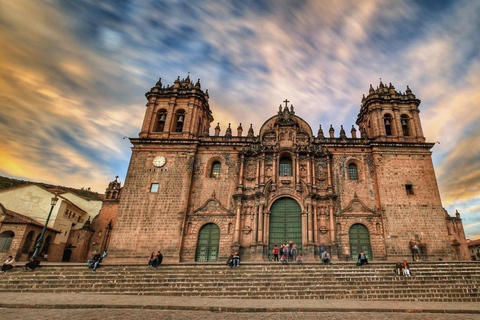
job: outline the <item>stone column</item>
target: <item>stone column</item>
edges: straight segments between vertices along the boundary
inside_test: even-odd
[[[263,244],[265,243],[264,238],[264,223],[263,206],[264,206],[263,202],[260,202],[258,209],[258,225],[259,223],[258,231],[258,235],[257,242],[259,242]]]
[[[307,220],[307,214],[306,212],[302,212],[301,214],[302,218],[302,245],[305,246],[306,246],[308,242],[307,235],[307,227],[308,229]]]
[[[265,183],[265,155],[263,152],[261,156],[260,174],[260,184],[264,185]]]
[[[241,223],[241,215],[242,205],[242,201],[241,199],[237,199],[236,201],[237,205],[236,212],[236,220],[235,227],[234,240],[234,244],[239,245],[240,241]]]
[[[310,165],[312,168],[311,173],[312,171],[312,186],[316,187],[316,169],[315,162],[315,158],[314,155],[311,159]]]
[[[252,238],[252,244],[256,244],[257,243],[258,235],[258,205],[256,204],[254,205],[253,214],[253,228],[252,233],[253,231]]]
[[[299,185],[300,169],[300,158],[298,153],[296,153],[295,156],[295,184],[298,185]]]
[[[307,204],[307,217],[308,227],[307,242],[309,243],[313,242],[313,232],[312,213],[312,208],[311,204]]]
[[[265,212],[264,215],[264,244],[269,244],[269,228],[270,216],[270,212]]]
[[[240,157],[240,169],[238,181],[238,187],[236,188],[241,188],[243,187],[243,183],[244,167],[244,163],[245,159],[243,153]]]
[[[332,175],[331,168],[331,160],[332,156],[331,155],[327,155],[327,182],[328,184],[327,188],[329,193],[333,193]]]
[[[276,185],[277,183],[278,172],[277,171],[277,154],[273,154],[273,159],[272,166],[273,174],[272,172],[273,178],[273,184]]]
[[[313,242],[316,244],[318,244],[319,241],[318,236],[318,216],[317,207],[315,203],[313,206],[313,226],[314,230],[313,235]]]
[[[310,157],[308,154],[306,160],[307,176],[307,183],[308,185],[312,185],[312,178],[310,172],[311,174],[311,164]]]
[[[334,210],[333,205],[329,205],[330,223],[330,236],[331,244],[335,243],[335,227],[334,214]]]

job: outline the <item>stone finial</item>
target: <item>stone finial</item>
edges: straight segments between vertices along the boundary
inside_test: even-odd
[[[160,77],[156,84],[156,87],[161,88],[162,88],[162,81],[160,80],[162,80]]]
[[[374,90],[371,83],[369,89],[369,94],[374,93]]]
[[[198,87],[196,88],[201,89],[200,79],[198,79],[195,85],[195,87]]]
[[[243,130],[241,122],[240,124],[237,128],[237,136],[240,137],[242,136]]]
[[[346,138],[346,133],[343,127],[343,125],[341,125],[340,136],[340,138]]]
[[[254,125],[250,124],[250,128],[249,128],[247,136],[248,138],[252,138],[254,137],[254,133],[253,126]]]
[[[395,88],[390,81],[389,86],[389,88],[388,89],[390,94],[394,94],[396,93]]]
[[[219,136],[221,130],[218,122],[217,125],[214,129],[215,131],[215,136]]]
[[[330,138],[334,138],[334,133],[335,131],[331,123],[329,131],[329,136]]]
[[[229,122],[228,127],[226,130],[225,137],[232,137],[232,132],[231,125]]]
[[[357,132],[353,124],[352,127],[351,132],[352,138],[356,139],[354,138],[357,138],[356,133]]]
[[[406,94],[412,94],[412,92],[408,85],[407,84]]]
[[[324,138],[324,134],[323,130],[321,126],[321,123],[319,126],[318,132],[317,134],[318,138],[322,139]]]

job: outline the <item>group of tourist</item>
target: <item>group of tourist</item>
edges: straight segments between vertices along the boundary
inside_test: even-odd
[[[406,260],[403,261],[405,262],[398,262],[395,267],[394,272],[395,274],[399,276],[403,276],[407,277],[411,276],[411,272],[410,271],[409,266]]]
[[[291,243],[283,243],[280,247],[276,244],[272,250],[272,254],[274,258],[273,262],[274,261],[280,261],[281,263],[285,263],[294,261],[298,262],[302,262],[303,260],[302,256],[298,253],[298,250],[296,244],[294,244],[290,242]]]
[[[39,260],[35,258],[31,257],[28,262],[24,265],[23,271],[32,271],[36,269],[40,264],[40,260]],[[10,255],[4,262],[0,271],[3,273],[15,267],[15,259]]]
[[[148,262],[148,268],[153,268],[157,269],[160,264],[161,264],[163,260],[163,256],[159,249],[156,253],[154,252],[151,253]]]

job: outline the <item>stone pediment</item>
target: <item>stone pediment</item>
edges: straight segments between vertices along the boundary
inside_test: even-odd
[[[194,211],[193,214],[198,215],[229,215],[230,212],[224,207],[221,205],[219,201],[215,198],[215,194],[213,194],[211,198],[207,200],[205,204]]]
[[[377,214],[373,210],[369,208],[357,197],[356,192],[353,199],[350,202],[348,206],[346,207],[341,211],[340,210],[340,215],[368,215]]]

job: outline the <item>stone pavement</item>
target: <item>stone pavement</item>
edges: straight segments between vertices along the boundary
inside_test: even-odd
[[[480,302],[429,302],[407,301],[376,301],[292,299],[229,299],[186,297],[157,296],[121,295],[62,293],[0,292],[0,308],[4,309],[0,314],[4,315],[5,309],[17,312],[22,309],[24,313],[26,309],[36,309],[31,314],[38,314],[38,309],[86,309],[101,312],[107,310],[130,309],[134,314],[138,310],[188,312],[193,311],[197,312],[244,313],[249,313],[249,318],[254,317],[253,313],[273,314],[278,313],[300,313],[304,314],[327,313],[345,313],[342,319],[346,319],[345,315],[350,313],[361,314],[365,313],[390,314],[429,314],[438,316],[430,319],[439,319],[440,314],[461,315],[466,317],[453,317],[457,319],[480,319]]]

